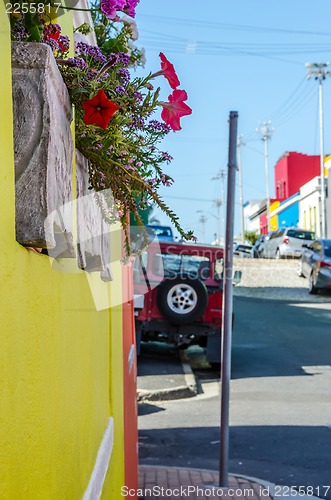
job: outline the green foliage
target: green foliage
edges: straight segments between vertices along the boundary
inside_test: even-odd
[[[244,233],[245,239],[245,240],[249,241],[253,246],[257,240],[260,236],[256,231],[247,231]]]

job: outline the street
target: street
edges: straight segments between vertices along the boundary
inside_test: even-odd
[[[233,337],[230,415],[230,472],[248,475],[283,485],[313,487],[313,495],[331,498],[331,427],[331,327],[331,304],[280,301],[235,297],[234,304],[236,315]],[[218,389],[217,372],[198,369],[197,373],[204,392],[193,398],[149,404],[139,403],[139,427],[140,461],[144,464],[187,466],[218,470],[220,403]]]

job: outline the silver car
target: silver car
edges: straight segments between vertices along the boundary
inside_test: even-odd
[[[331,239],[320,239],[315,241],[305,248],[300,258],[298,269],[298,274],[309,279],[309,294],[317,294],[319,289],[331,289]]]
[[[269,258],[277,258],[275,259],[290,257],[300,257],[303,250],[303,245],[308,245],[315,240],[315,236],[314,232],[294,227],[288,228],[281,228],[275,231],[273,231],[267,235],[264,243],[263,256]]]

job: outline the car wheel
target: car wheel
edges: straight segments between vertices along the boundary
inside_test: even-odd
[[[315,283],[314,274],[313,271],[310,275],[309,280],[309,293],[313,295],[319,294],[318,293],[318,288],[316,288]]]
[[[194,322],[203,314],[206,309],[208,301],[208,293],[206,287],[203,282],[196,278],[192,278],[189,276],[179,276],[174,279],[167,279],[163,281],[159,287],[157,298],[157,303],[160,311],[167,320],[176,325],[188,324]]]

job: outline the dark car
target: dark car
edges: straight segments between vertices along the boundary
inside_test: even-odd
[[[265,235],[261,235],[255,243],[252,248],[251,253],[253,258],[259,258],[263,256],[264,243],[265,239]]]
[[[299,263],[298,270],[298,274],[309,279],[309,294],[317,294],[319,290],[326,289],[331,289],[331,239],[318,239],[309,245],[305,245]]]
[[[144,254],[137,259],[138,265],[134,271],[135,281],[135,294],[143,299],[139,309],[136,314],[137,351],[139,355],[140,341],[161,341],[174,344],[179,347],[185,347],[196,344],[206,348],[206,358],[210,363],[219,362],[220,358],[222,314],[222,297],[223,249],[213,246],[159,242],[159,244],[151,243]],[[241,278],[238,274],[234,278],[234,282],[238,282]]]

